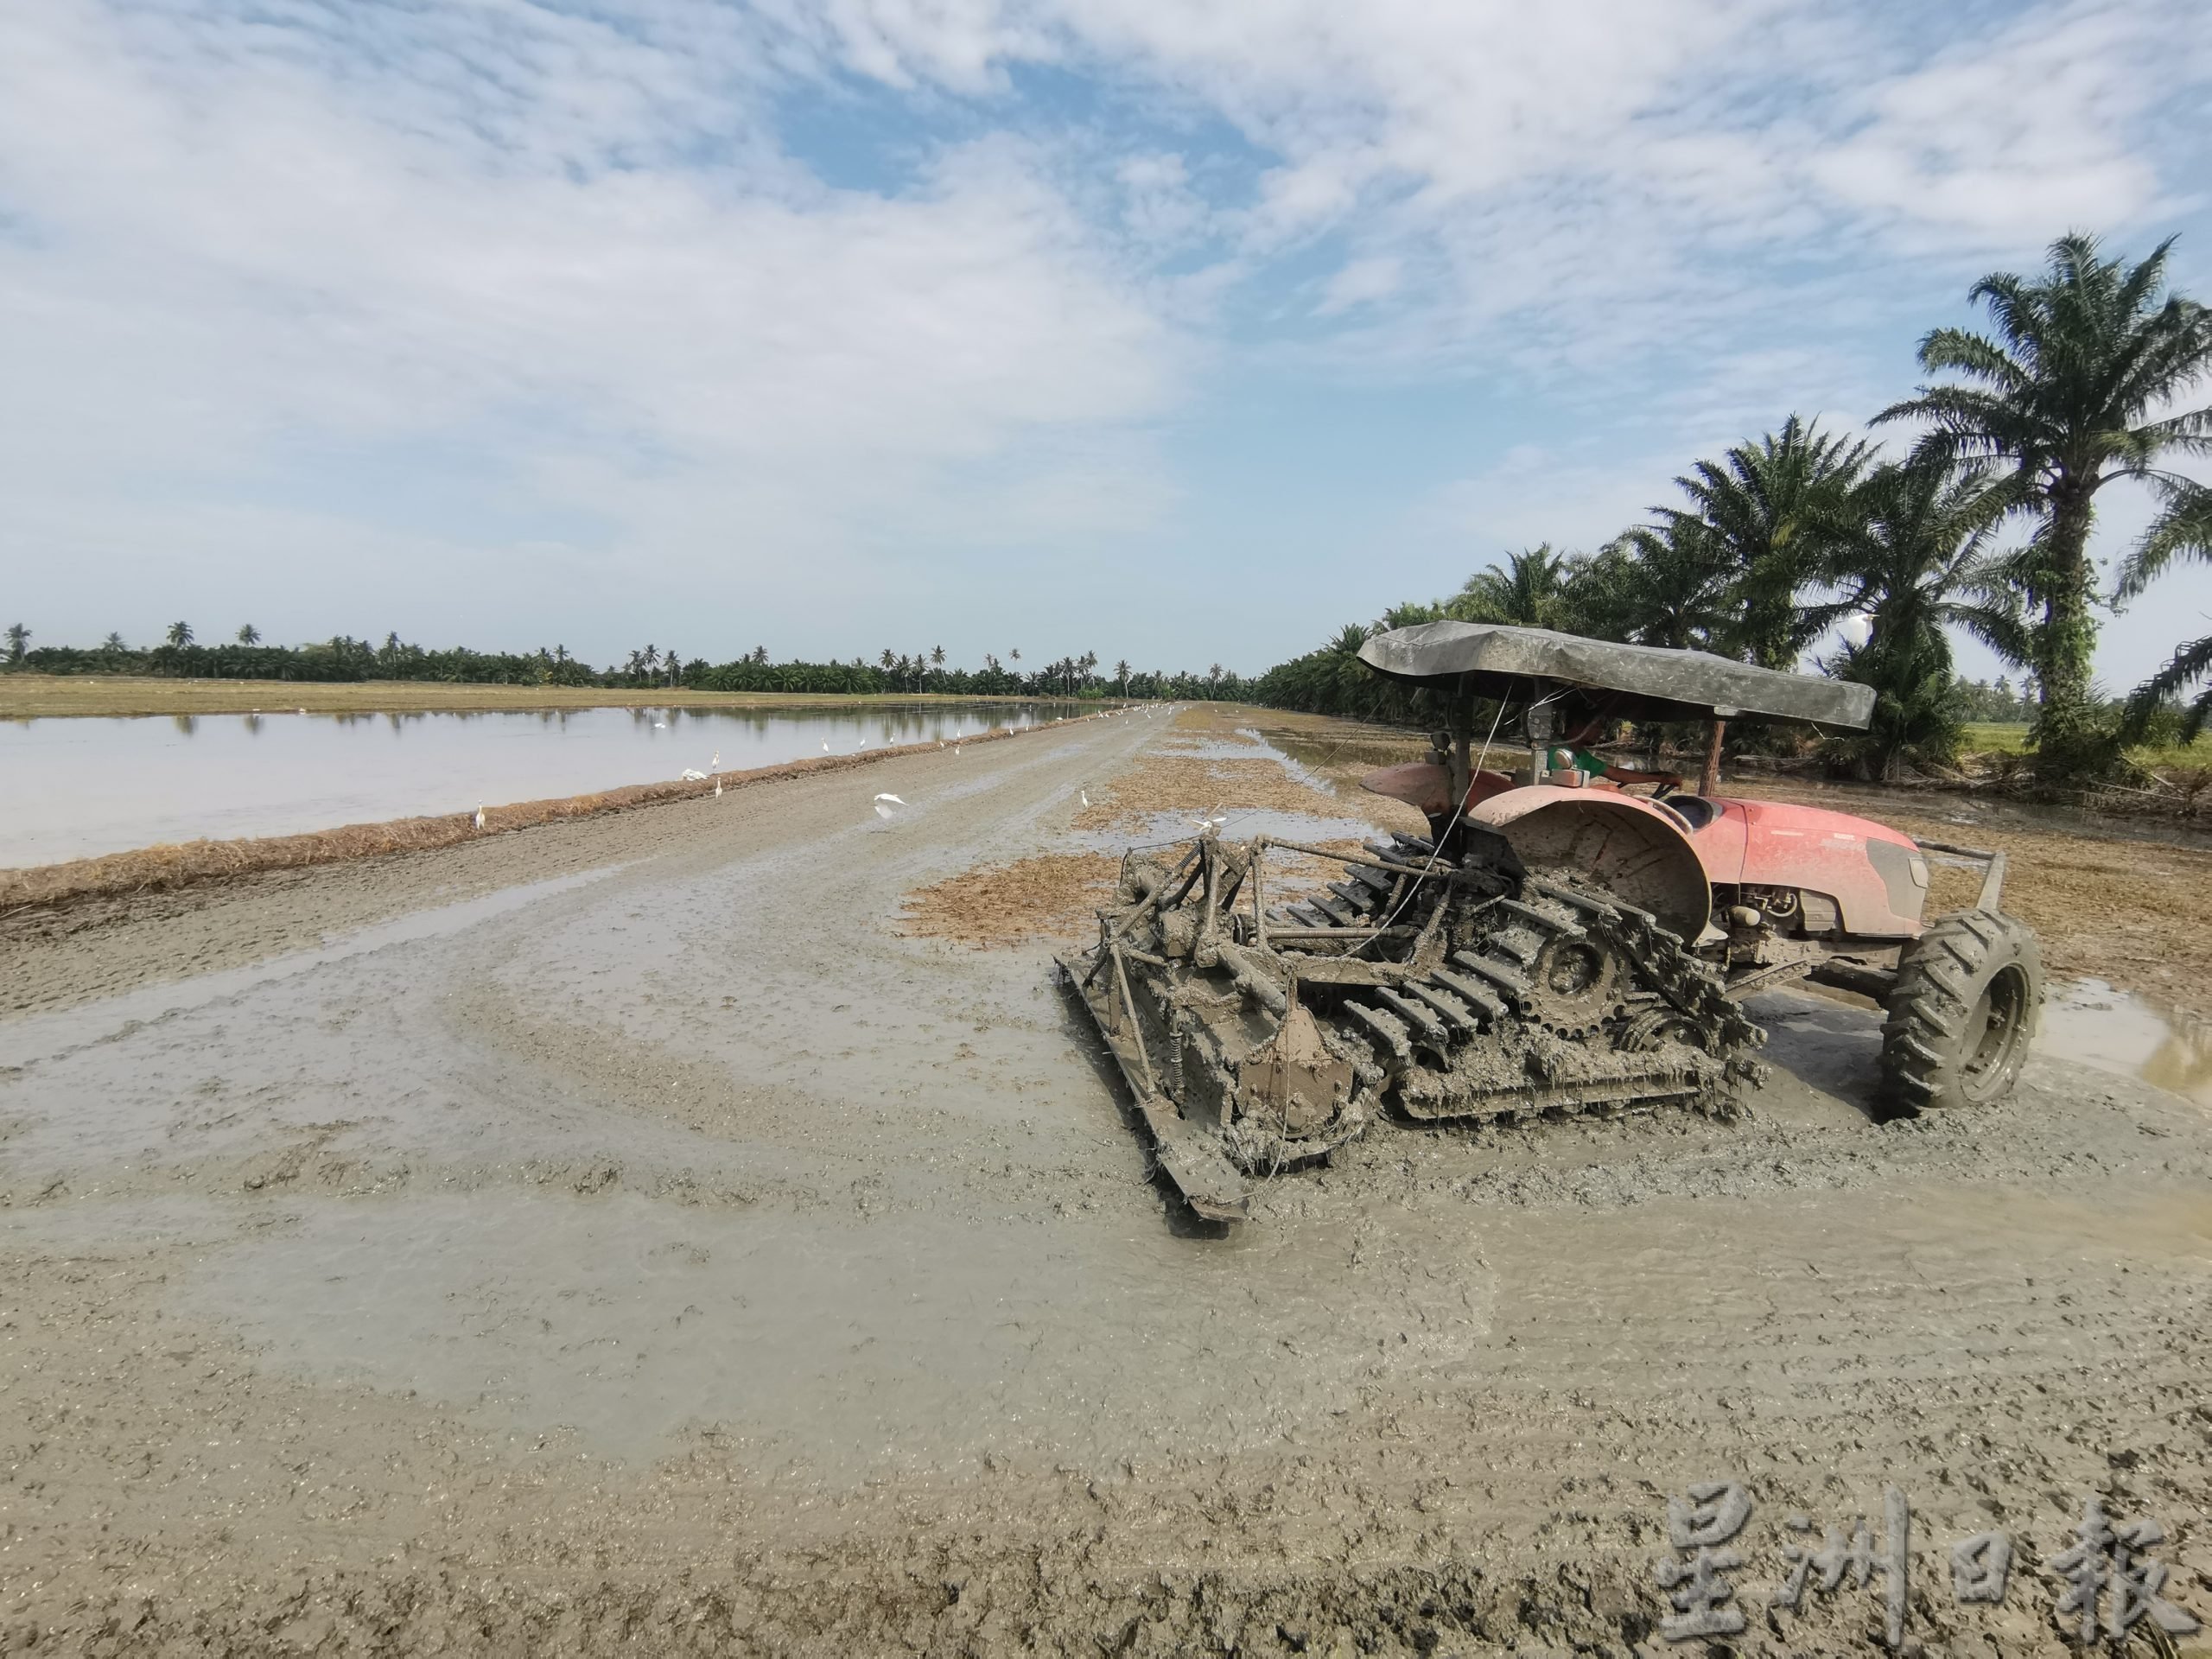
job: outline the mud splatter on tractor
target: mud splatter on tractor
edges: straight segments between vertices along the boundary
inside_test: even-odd
[[[1743,711],[1859,728],[1872,701],[1867,688],[1764,671],[1694,653],[1611,645],[1533,630],[1440,623],[1376,637],[1363,653],[1371,666],[1428,687],[1448,720],[1426,764],[1376,773],[1368,785],[1421,805],[1432,834],[1376,840],[1351,857],[1268,837],[1236,844],[1217,836],[1128,857],[1096,947],[1062,966],[1128,1078],[1164,1167],[1198,1214],[1221,1221],[1247,1215],[1251,1177],[1323,1158],[1382,1115],[1479,1123],[1674,1104],[1725,1109],[1764,1038],[1740,1006],[1745,995],[1807,976],[1874,995],[1885,1004],[1885,1094],[1900,1109],[1975,1103],[2008,1092],[2024,1060],[2042,992],[2034,936],[2000,910],[2002,857],[1917,843],[1887,827],[1815,809],[1698,796],[1637,798],[1560,762],[1592,758],[1574,747],[1550,747],[1562,711],[1581,740],[1604,721],[1731,717]],[[1923,926],[1928,853],[1981,862],[1986,876],[1976,909]],[[1480,698],[1539,758],[1521,777],[1484,771],[1472,748]],[[1341,858],[1343,877],[1314,892],[1287,892],[1270,853]]]

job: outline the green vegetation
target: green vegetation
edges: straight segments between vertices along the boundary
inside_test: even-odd
[[[1957,376],[1883,412],[1877,422],[1909,418],[1930,424],[1915,454],[1936,464],[1991,463],[2005,468],[2018,503],[2031,516],[2035,533],[2005,561],[2005,576],[2030,612],[2024,652],[2041,691],[2036,736],[2040,760],[2064,777],[2105,771],[2116,752],[2117,734],[2092,696],[2095,581],[2088,545],[2098,493],[2117,478],[2139,480],[2160,500],[2160,511],[2129,567],[2138,588],[2181,550],[2203,550],[2212,492],[2159,463],[2212,450],[2212,409],[2170,413],[2212,369],[2212,312],[2163,288],[2170,239],[2137,265],[2099,258],[2093,238],[2070,234],[2052,245],[2048,270],[2039,280],[1998,272],[1976,283],[1971,296],[1990,310],[1995,338],[1950,327],[1931,331],[1920,347],[1923,368]]]
[[[1873,685],[1878,700],[1870,731],[1824,746],[1836,772],[1876,779],[1955,760],[1971,723],[2027,714],[2025,693],[1956,678],[1950,638],[1967,632],[2029,677],[2034,774],[2046,786],[2091,781],[2145,759],[2144,743],[2184,742],[2212,721],[2212,637],[2182,644],[2166,667],[2123,703],[2098,696],[2089,680],[2097,607],[2139,595],[2178,558],[2212,559],[2212,491],[2171,468],[2172,459],[2212,454],[2212,409],[2183,407],[2212,372],[2212,312],[2163,288],[2168,244],[2139,264],[2100,257],[2092,239],[2071,235],[2056,243],[2040,276],[1990,275],[1970,291],[1994,321],[1994,335],[1937,328],[1922,341],[1923,367],[1946,377],[1878,416],[1924,429],[1907,459],[1882,460],[1869,440],[1825,433],[1792,414],[1778,430],[1694,464],[1675,481],[1681,497],[1587,556],[1538,546],[1477,574],[1446,601],[1402,603],[1261,677],[1255,695],[1274,706],[1426,724],[1421,696],[1366,673],[1357,655],[1370,632],[1446,618],[1535,626],[1790,668],[1842,619],[1858,619],[1822,670]],[[2108,597],[2099,599],[2088,547],[2098,492],[2123,478],[2152,491],[2158,511]],[[1774,741],[1747,721],[1730,737],[1738,747]]]
[[[847,663],[771,662],[766,646],[721,665],[649,645],[604,672],[578,660],[563,645],[523,653],[427,650],[388,633],[382,645],[346,636],[296,647],[264,645],[251,626],[239,629],[236,644],[194,644],[191,626],[181,620],[168,627],[164,645],[133,651],[114,632],[98,648],[29,647],[30,631],[20,623],[7,632],[9,669],[37,674],[321,684],[398,683],[468,685],[827,696],[912,695],[1239,701],[1249,694],[1249,683],[1216,663],[1204,673],[1133,670],[1126,661],[1116,663],[1111,680],[1099,676],[1096,653],[1064,658],[1024,674],[989,654],[977,671],[949,666],[942,646],[906,655],[886,649],[874,664],[856,658]]]
[[[1961,728],[1961,748],[1970,753],[2023,754],[2028,752],[2031,726],[2027,721],[1964,721]]]

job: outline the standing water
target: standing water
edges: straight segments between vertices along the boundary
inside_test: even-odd
[[[314,715],[287,713],[32,720],[0,727],[0,770],[7,807],[0,815],[0,867],[25,867],[189,840],[280,835],[585,793],[677,778],[685,770],[731,772],[807,759],[1052,722],[1052,705],[926,703],[855,710],[644,709]]]

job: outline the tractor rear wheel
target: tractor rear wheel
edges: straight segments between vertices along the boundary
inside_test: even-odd
[[[1940,918],[1904,948],[1888,1000],[1882,1052],[1884,1103],[1894,1109],[1916,1111],[1986,1104],[2009,1093],[2026,1061],[2044,996],[2039,944],[2032,931],[2013,918],[1986,911],[1972,911]]]

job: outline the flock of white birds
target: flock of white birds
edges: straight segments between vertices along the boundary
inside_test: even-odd
[[[679,781],[699,782],[713,779],[713,796],[719,799],[725,791],[720,772],[720,753],[715,750],[706,770],[687,767],[679,775]],[[908,804],[895,793],[881,792],[875,795],[871,805],[877,817],[888,823],[907,809]],[[1136,715],[1147,721],[1153,719],[1153,710],[1122,709],[1077,718],[1081,719],[1110,720]],[[953,755],[959,756],[965,729],[957,728],[950,739],[938,741],[941,751],[950,743]],[[1207,818],[1192,820],[1205,833],[1226,821],[1223,817],[1210,815]],[[486,808],[480,803],[474,816],[474,828],[480,832],[486,828]],[[1082,806],[1090,806],[1086,789],[1077,789]],[[826,738],[820,745],[823,754],[836,753]],[[858,753],[868,747],[868,741],[863,737],[852,753]],[[666,721],[655,722],[655,729],[666,729]],[[1055,716],[1055,723],[1066,723],[1067,716]],[[1173,715],[1180,705],[1169,707],[1165,712]]]

